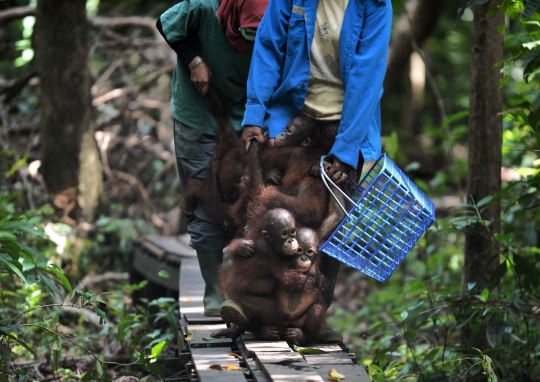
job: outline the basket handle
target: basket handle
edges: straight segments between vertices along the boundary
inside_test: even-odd
[[[320,170],[321,178],[324,184],[329,192],[335,200],[340,207],[348,217],[350,216],[348,212],[341,203],[330,187],[328,183],[329,182],[333,185],[335,190],[336,188],[350,203],[354,205],[355,203],[343,190],[334,183],[326,173],[324,169],[324,159],[327,157],[323,155],[320,160]]]

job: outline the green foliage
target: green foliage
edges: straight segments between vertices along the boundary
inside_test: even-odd
[[[519,253],[512,249],[517,244],[502,236],[495,239],[500,247],[503,260],[491,277],[490,287],[479,291],[473,283],[465,288],[460,287],[462,261],[460,233],[467,226],[460,226],[456,229],[455,220],[459,215],[439,220],[439,228],[430,228],[428,235],[414,252],[409,254],[389,281],[379,284],[367,279],[371,292],[363,299],[360,310],[354,314],[338,308],[330,323],[337,329],[345,332],[347,341],[356,347],[358,360],[369,365],[370,377],[375,381],[415,380],[426,381],[458,380],[467,376],[474,378],[505,376],[507,381],[534,380],[540,371],[540,365],[535,361],[539,354],[539,339],[540,321],[531,315],[533,307],[539,304],[540,287],[532,281],[540,279],[540,261],[537,250],[534,257],[523,248]],[[460,348],[460,330],[467,323],[472,324],[475,330],[484,330],[490,345],[489,349],[481,349],[481,355],[467,354]],[[416,268],[419,261],[423,261],[425,269]],[[532,214],[540,213],[537,208]]]
[[[15,203],[18,193],[0,196],[0,382],[13,378],[23,381],[32,379],[24,369],[6,366],[31,358],[38,360],[51,359],[55,375],[86,380],[112,381],[117,369],[130,371],[135,366],[155,375],[162,374],[161,364],[157,360],[168,344],[174,343],[178,324],[178,304],[174,299],[164,298],[152,301],[143,301],[144,305],[136,308],[134,312],[127,311],[124,301],[126,294],[143,287],[145,283],[118,289],[104,296],[97,296],[85,287],[73,289],[61,268],[45,255],[34,250],[33,246],[42,248],[45,254],[52,255],[55,249],[42,228],[44,218],[41,211],[18,212]],[[69,366],[62,367],[64,357],[72,357],[79,355],[91,355],[95,362],[95,369],[81,375]],[[129,364],[111,362],[98,346],[101,338],[107,338],[110,347],[120,349],[129,355]],[[69,327],[64,325],[67,311],[75,312],[79,324]],[[93,331],[84,324],[94,314],[96,318],[95,324],[102,328],[98,331]],[[123,225],[115,227],[122,231]]]
[[[29,246],[23,243],[24,235],[34,236],[40,238],[45,238],[44,230],[40,227],[40,216],[32,216],[16,212],[13,204],[9,202],[17,197],[19,193],[0,196],[0,273],[18,277],[26,285],[37,284],[44,290],[61,295],[62,291],[58,287],[62,287],[70,294],[72,290],[71,285],[58,266],[50,262],[42,255],[36,252]],[[4,290],[0,288],[0,295]]]
[[[537,12],[540,7],[540,0],[527,0],[526,3],[525,10],[523,14],[524,18],[530,18],[533,14],[533,13]]]
[[[540,85],[537,79],[540,72],[540,16],[521,13],[531,2],[503,1],[501,7],[509,14],[509,23],[501,30],[505,35],[506,58],[500,65],[504,78],[500,86],[505,95],[503,150],[504,183],[500,193],[469,204],[457,204],[449,210],[447,216],[441,216],[399,266],[393,276],[385,283],[379,284],[357,273],[350,274],[349,285],[364,285],[350,306],[359,305],[357,310],[335,309],[329,324],[345,334],[345,339],[355,350],[360,362],[368,365],[372,381],[453,381],[457,380],[490,381],[540,381],[540,317],[535,313],[540,305],[540,178]],[[488,286],[480,287],[474,284],[461,286],[463,259],[464,231],[477,224],[489,226],[493,223],[483,218],[483,212],[494,203],[500,203],[502,208],[500,233],[491,238],[500,256],[499,264],[489,276]],[[454,185],[466,176],[466,167],[452,163],[446,168],[442,168],[429,182],[414,179],[431,196],[448,191],[449,185]],[[450,129],[450,150],[466,142],[467,127],[461,124],[468,111],[452,110],[451,115],[442,127]],[[462,329],[467,326],[474,332],[485,333],[486,346],[469,352],[462,348]],[[460,96],[461,88],[447,89],[441,80],[441,92]],[[423,133],[437,136],[438,130],[427,124]],[[389,139],[391,150],[398,151],[393,139]]]

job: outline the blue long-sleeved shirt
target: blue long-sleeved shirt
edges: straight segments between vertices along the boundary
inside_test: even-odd
[[[254,125],[268,130],[271,139],[283,131],[287,123],[304,105],[310,70],[309,54],[315,28],[317,0],[270,0],[269,5],[258,29],[247,85],[248,99],[242,125]],[[378,159],[381,151],[381,139],[380,102],[392,22],[392,11],[391,0],[350,0],[344,18],[339,41],[339,59],[344,89],[344,100],[339,130],[334,145],[329,154],[356,168],[361,151],[365,161]]]

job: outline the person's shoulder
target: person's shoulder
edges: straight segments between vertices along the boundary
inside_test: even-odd
[[[199,9],[202,12],[210,12],[214,13],[218,10],[219,4],[218,0],[181,0],[183,1],[187,1],[191,3],[191,7]]]

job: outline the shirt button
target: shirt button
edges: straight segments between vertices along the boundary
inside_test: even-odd
[[[305,86],[305,85],[303,82],[301,85],[301,88],[304,88]]]

